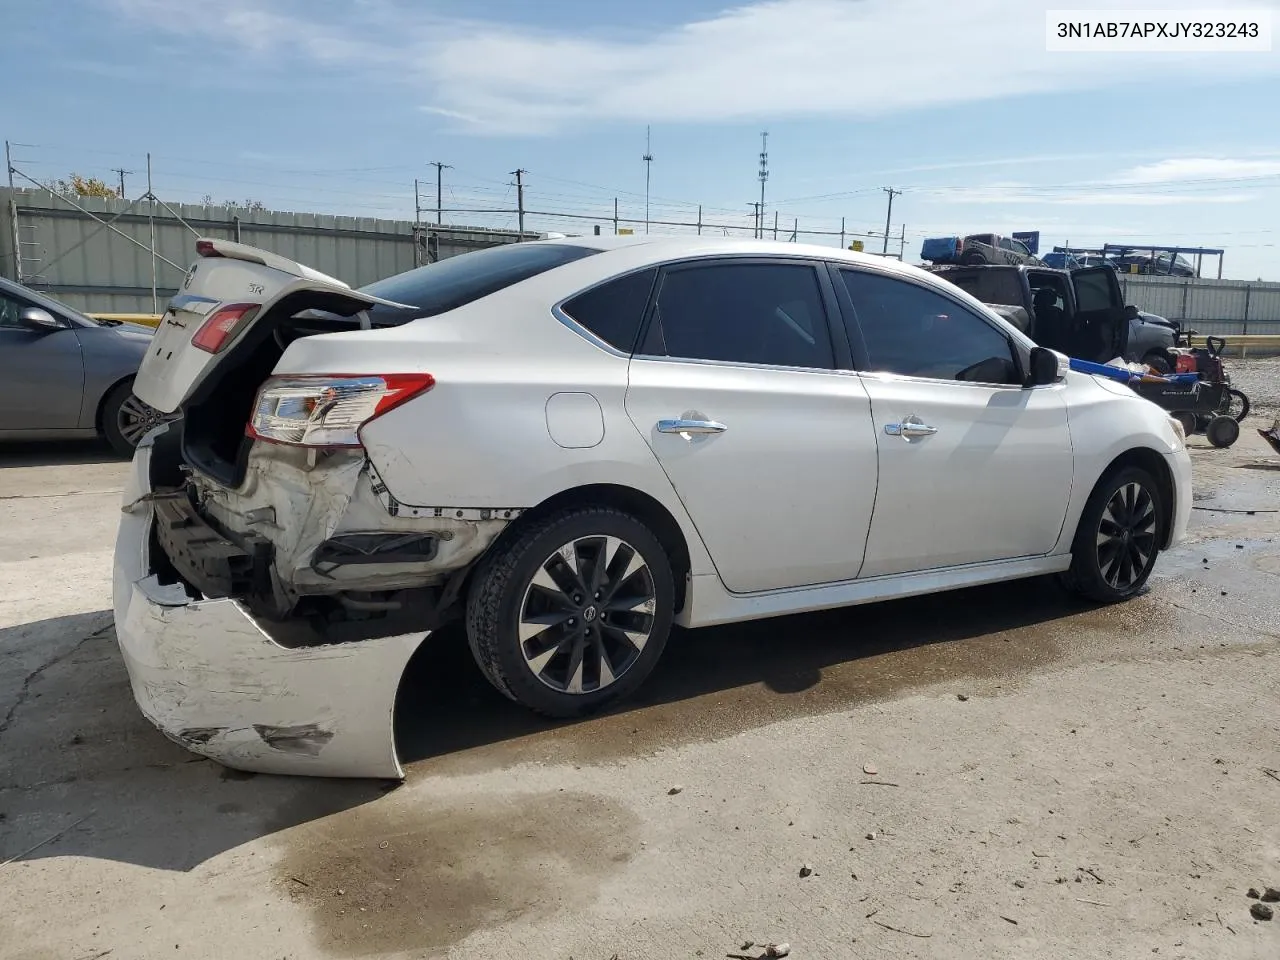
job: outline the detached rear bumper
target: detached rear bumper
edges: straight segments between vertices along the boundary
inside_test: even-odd
[[[180,585],[161,585],[152,568],[149,549],[153,511],[149,501],[137,502],[150,492],[151,437],[139,446],[126,487],[116,546],[113,585],[117,637],[139,709],[165,735],[186,748],[232,768],[260,772],[349,777],[404,778],[394,743],[393,718],[397,690],[407,662],[427,635],[423,633],[320,646],[289,647],[278,641],[234,599],[191,600]]]
[[[1186,537],[1193,504],[1193,484],[1192,465],[1189,455],[1185,448],[1175,453],[1166,455],[1174,483],[1174,501],[1170,534],[1165,547],[1170,548],[1183,541]]]

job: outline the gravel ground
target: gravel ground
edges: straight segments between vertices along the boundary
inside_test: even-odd
[[[1232,381],[1232,385],[1244,392],[1251,400],[1251,414],[1246,423],[1250,425],[1255,416],[1260,422],[1255,426],[1266,427],[1262,420],[1272,420],[1280,416],[1280,356],[1255,359],[1235,359],[1227,358],[1225,362]]]

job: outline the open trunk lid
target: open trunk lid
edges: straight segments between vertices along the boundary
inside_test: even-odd
[[[134,382],[134,395],[164,413],[175,413],[250,330],[265,323],[274,324],[304,311],[317,310],[348,317],[376,305],[408,308],[403,304],[351,290],[345,283],[271,252],[226,240],[201,238],[195,243],[200,257],[191,267],[179,292],[170,300]]]

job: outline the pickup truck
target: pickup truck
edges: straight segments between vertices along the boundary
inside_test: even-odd
[[[1062,270],[1043,267],[990,265],[986,266],[937,266],[929,269],[994,309],[1042,346],[1052,348],[1077,359],[1105,363],[1117,357],[1148,364],[1158,372],[1167,373],[1173,369],[1173,349],[1179,345],[1179,325],[1126,305],[1116,274],[1108,265]]]
[[[997,264],[1017,264],[1039,265],[1043,263],[1020,241],[999,235],[987,233],[970,235],[963,237],[941,237],[924,239],[921,251],[921,259],[937,265],[949,264],[970,265]]]

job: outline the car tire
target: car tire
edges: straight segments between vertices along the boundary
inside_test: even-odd
[[[467,597],[466,630],[473,657],[490,683],[508,697],[538,713],[557,718],[584,716],[634,692],[651,673],[667,641],[674,613],[674,582],[671,561],[654,533],[637,518],[606,506],[574,507],[536,521],[495,546],[478,566]]]
[[[1152,475],[1140,467],[1126,467],[1105,475],[1092,492],[1084,508],[1073,543],[1071,567],[1063,576],[1064,584],[1073,591],[1097,603],[1113,603],[1126,600],[1141,592],[1154,566],[1163,536],[1161,491]]]
[[[1219,448],[1227,448],[1234,444],[1238,438],[1240,433],[1239,421],[1229,415],[1224,414],[1215,417],[1210,421],[1205,431],[1206,437],[1213,446]]]
[[[1173,366],[1163,352],[1154,350],[1143,356],[1143,362],[1153,369],[1158,375],[1167,375],[1173,371]]]
[[[132,381],[127,381],[114,387],[104,400],[101,409],[100,423],[102,435],[116,453],[125,458],[132,458],[138,442],[164,419],[161,414],[135,396],[132,391]]]
[[[961,265],[969,266],[978,265],[986,265],[988,261],[985,255],[977,251],[973,251],[962,255],[959,261]]]

